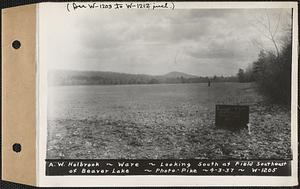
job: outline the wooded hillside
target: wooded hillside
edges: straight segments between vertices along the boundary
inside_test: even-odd
[[[224,81],[231,82],[237,81],[237,77],[222,77],[224,76],[204,77],[191,75],[179,72],[171,72],[167,74],[157,76],[141,74],[132,74],[113,72],[91,71],[75,71],[57,70],[53,70],[48,72],[48,79],[49,85],[108,85],[131,84],[148,84],[171,83],[169,84],[176,83],[205,83],[209,81],[218,82]]]

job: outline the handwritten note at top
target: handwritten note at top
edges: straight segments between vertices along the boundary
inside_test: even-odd
[[[165,9],[174,10],[176,5],[172,2],[88,2],[74,2],[72,3],[68,3],[66,4],[66,8],[68,12],[72,12],[85,9],[112,9],[116,10],[123,9],[145,9],[150,10]]]

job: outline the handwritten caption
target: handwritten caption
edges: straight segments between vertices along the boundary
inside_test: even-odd
[[[144,175],[242,175],[265,176],[291,176],[290,165],[291,167],[290,161],[277,160],[271,161],[272,160],[252,161],[233,161],[217,160],[219,161],[199,160],[46,160],[46,176],[71,175]]]
[[[110,2],[95,2],[89,3],[85,2],[80,3],[78,2],[74,2],[72,3],[67,3],[66,6],[66,10],[69,12],[73,12],[85,9],[112,9],[116,10],[125,9],[145,9],[150,10],[165,9],[174,10],[176,5],[172,2],[114,2],[116,3]]]

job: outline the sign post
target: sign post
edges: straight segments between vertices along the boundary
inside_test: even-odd
[[[218,128],[222,128],[235,131],[240,129],[247,128],[247,124],[249,123],[249,106],[243,105],[216,105],[216,112],[215,123]]]

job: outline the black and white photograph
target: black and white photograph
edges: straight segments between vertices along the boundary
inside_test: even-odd
[[[44,18],[50,18],[56,22],[41,22],[39,28],[43,46],[43,53],[40,58],[47,67],[47,140],[46,159],[183,159],[216,160],[292,160],[291,135],[291,86],[293,18],[292,9],[286,8],[242,8],[166,9],[148,10],[130,9],[116,11],[103,9],[89,11],[83,10],[80,3],[70,3],[64,14],[56,14],[50,11],[44,14]]]

